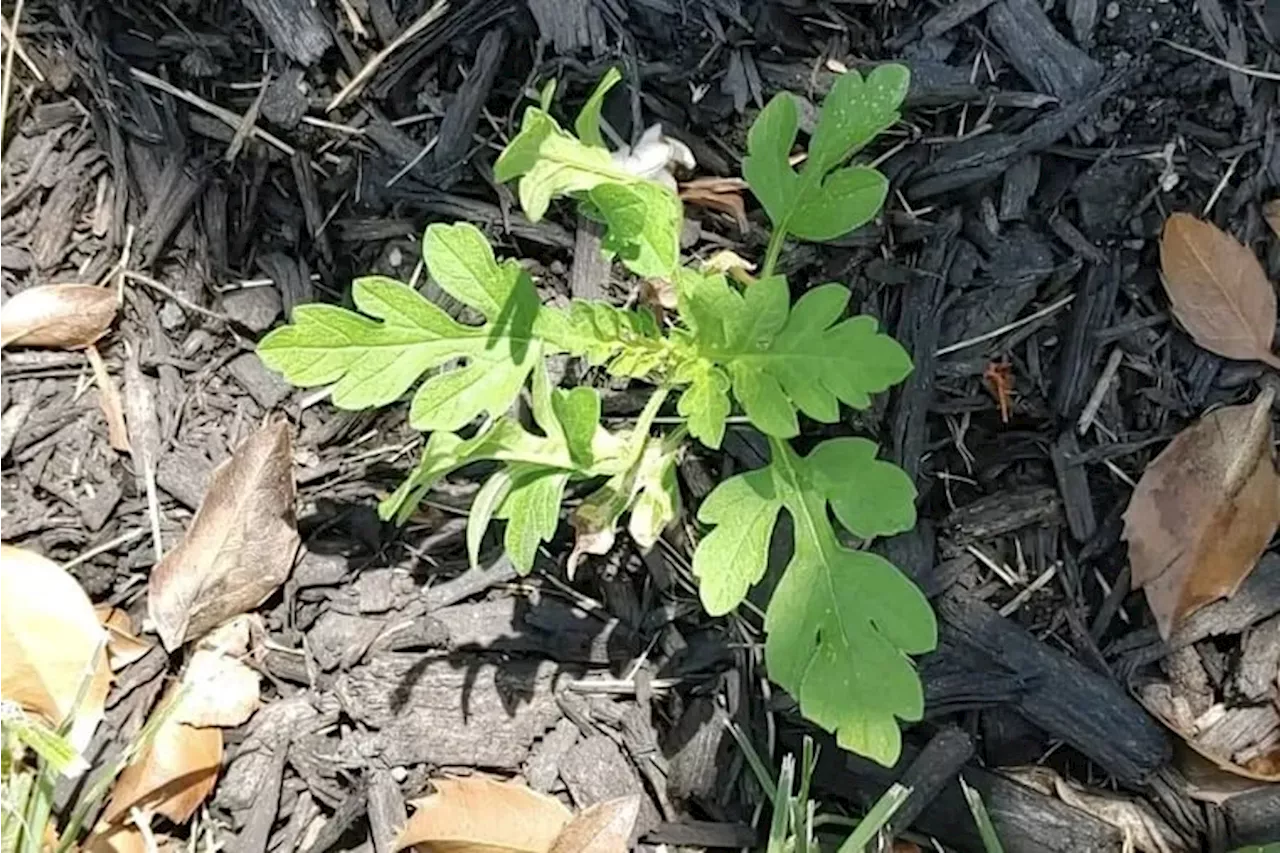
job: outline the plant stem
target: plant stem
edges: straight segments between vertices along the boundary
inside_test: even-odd
[[[772,232],[767,248],[761,278],[766,278],[773,275],[786,237],[786,229],[780,229]]]

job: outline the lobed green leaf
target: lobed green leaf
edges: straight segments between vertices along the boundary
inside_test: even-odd
[[[840,745],[891,766],[901,750],[897,720],[919,720],[923,711],[923,692],[908,655],[927,652],[936,645],[936,622],[926,599],[916,586],[883,558],[841,545],[828,516],[828,507],[855,534],[865,537],[894,534],[914,524],[914,490],[905,475],[890,464],[876,460],[874,443],[860,439],[835,439],[822,443],[806,457],[797,456],[784,441],[770,440],[774,460],[766,467],[731,478],[712,491],[699,510],[698,519],[713,526],[695,551],[693,567],[704,606],[712,615],[729,612],[764,575],[768,558],[768,544],[780,510],[786,509],[793,523],[794,550],[766,610],[766,660],[770,677],[796,698],[805,717],[835,733]]]
[[[720,275],[683,277],[681,281],[679,311],[692,332],[691,345],[698,362],[676,368],[676,380],[691,383],[681,399],[681,413],[692,417],[712,401],[713,409],[700,415],[704,421],[690,431],[709,446],[718,446],[723,415],[728,415],[727,398],[721,403],[722,377],[730,381],[734,395],[755,427],[772,436],[789,437],[799,434],[798,411],[825,424],[838,421],[840,402],[860,409],[870,405],[870,396],[902,380],[911,370],[911,359],[894,339],[878,332],[876,319],[865,315],[841,320],[850,292],[841,285],[827,284],[809,291],[790,307],[786,279],[776,276],[755,281],[742,295]]]
[[[262,361],[295,385],[305,387],[333,384],[331,399],[338,408],[355,410],[388,404],[407,392],[426,372],[460,359],[464,365],[437,373],[421,385],[411,404],[410,423],[421,430],[456,430],[484,412],[496,416],[508,409],[542,351],[535,327],[541,306],[531,279],[514,261],[498,263],[483,236],[474,226],[432,224],[424,236],[424,261],[442,290],[478,312],[486,321],[480,326],[461,324],[407,285],[384,277],[365,277],[353,282],[353,302],[360,313],[335,306],[314,304],[296,307],[290,324],[271,331],[258,346]]]
[[[909,87],[909,72],[904,66],[890,64],[877,67],[865,80],[854,70],[840,76],[825,99],[809,147],[808,156],[799,174],[791,167],[789,159],[798,134],[798,110],[794,96],[784,91],[774,96],[758,116],[748,134],[748,152],[743,162],[743,175],[773,223],[775,232],[814,241],[832,240],[868,222],[880,210],[888,190],[887,180],[875,169],[863,166],[836,168],[899,119],[898,109]]]

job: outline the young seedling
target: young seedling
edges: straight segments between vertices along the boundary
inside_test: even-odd
[[[639,548],[648,549],[680,511],[674,464],[687,437],[717,449],[735,404],[768,439],[771,462],[722,482],[702,503],[697,518],[709,527],[692,560],[703,604],[711,615],[730,612],[765,574],[770,538],[783,510],[794,526],[792,555],[766,610],[766,659],[770,677],[795,696],[805,717],[836,734],[839,744],[890,765],[900,753],[899,720],[919,720],[923,693],[909,656],[933,649],[937,628],[925,596],[888,561],[845,543],[906,531],[915,523],[914,486],[900,469],[876,458],[877,445],[863,438],[830,438],[800,453],[789,442],[800,435],[800,414],[822,423],[838,423],[842,404],[857,408],[910,373],[910,357],[867,316],[845,317],[850,291],[836,283],[809,288],[793,304],[789,282],[775,269],[787,237],[829,241],[871,220],[883,205],[888,182],[875,168],[846,162],[895,121],[909,81],[906,68],[885,64],[863,78],[854,71],[839,77],[823,105],[800,171],[789,164],[798,134],[797,101],[786,92],[771,100],[751,128],[743,174],[774,225],[760,278],[742,286],[719,271],[682,264],[679,247],[683,210],[666,167],[682,148],[652,132],[635,152],[609,152],[598,127],[605,92],[621,78],[612,72],[601,81],[569,132],[549,113],[554,90],[548,86],[494,166],[497,179],[516,182],[524,214],[536,223],[558,197],[572,198],[584,214],[604,224],[603,248],[639,277],[665,281],[676,293],[676,315],[661,322],[650,311],[622,309],[597,301],[575,301],[566,311],[540,304],[531,278],[515,260],[498,261],[481,232],[470,224],[429,225],[422,245],[426,268],[442,290],[483,318],[479,324],[459,322],[406,285],[381,277],[359,278],[352,287],[356,311],[329,305],[299,306],[291,324],[270,333],[258,347],[263,361],[298,386],[331,385],[333,404],[346,410],[385,405],[399,399],[429,372],[410,402],[410,425],[431,433],[417,468],[380,509],[384,518],[404,521],[439,478],[478,460],[501,463],[476,494],[468,522],[467,545],[474,562],[491,521],[505,520],[505,549],[518,570],[531,571],[538,545],[555,535],[562,496],[570,481],[604,481],[569,516],[577,537],[569,568],[584,554],[608,551],[622,516]],[[554,388],[542,364],[552,354],[567,354],[654,388],[647,405],[630,429],[609,430],[600,424],[600,397],[592,387]],[[672,396],[680,423],[655,436],[655,416]],[[516,397],[527,390],[534,431],[507,413]]]

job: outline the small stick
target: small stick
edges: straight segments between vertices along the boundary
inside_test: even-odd
[[[1069,304],[1076,298],[1076,294],[1071,294],[1024,318],[1012,322],[1001,327],[970,339],[941,348],[935,352],[935,356],[940,356],[948,354],[994,339],[1052,314]]]
[[[208,113],[233,129],[238,131],[245,120],[244,116],[206,100],[193,93],[179,88],[168,82],[145,71],[130,67],[130,74],[141,83],[171,95]],[[287,156],[292,156],[296,150],[292,146],[255,124],[250,124],[249,133]]]
[[[1095,385],[1077,422],[1077,431],[1079,435],[1084,435],[1092,424],[1108,389],[1117,372],[1123,357],[1123,352],[1120,347],[1116,345],[1111,352],[1104,368]]]
[[[326,107],[326,112],[332,112],[343,104],[369,80],[383,63],[397,50],[446,13],[449,7],[448,0],[439,0],[425,12],[389,44],[369,59],[352,80],[344,86]]]
[[[1178,51],[1212,63],[1224,68],[1249,76],[1267,80],[1280,82],[1280,72],[1271,72],[1246,66],[1241,66],[1224,59],[1219,58],[1200,50],[1165,39],[1158,40]]]

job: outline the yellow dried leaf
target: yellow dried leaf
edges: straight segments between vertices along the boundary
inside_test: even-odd
[[[165,715],[156,729],[152,739],[123,771],[116,782],[102,819],[105,823],[118,825],[127,820],[131,809],[137,807],[141,812],[160,814],[177,823],[185,823],[214,790],[223,750],[222,730],[216,727],[194,727],[178,721],[171,704],[181,700],[181,685],[175,684],[152,713]]]
[[[295,488],[292,470],[292,450],[289,423],[278,419],[249,436],[228,460],[213,471],[208,490],[180,546],[170,551],[152,571],[149,581],[148,611],[166,648],[172,651],[188,640],[199,637],[226,620],[254,608],[281,586],[289,573],[300,541],[295,519]]]
[[[1176,213],[1167,220],[1161,239],[1160,249],[1163,278],[1175,316],[1199,346],[1224,357],[1243,360],[1258,360],[1280,369],[1280,360],[1270,351],[1276,324],[1277,303],[1274,290],[1258,260],[1251,250],[1212,224],[1185,213]]]
[[[416,809],[394,845],[397,850],[413,846],[423,853],[546,853],[573,815],[555,798],[537,792],[525,786],[477,776],[434,780],[435,793],[415,802]]]
[[[1264,219],[1275,234],[1280,238],[1280,198],[1276,198],[1267,203],[1263,208]]]
[[[1280,522],[1280,479],[1272,461],[1270,409],[1275,393],[1268,388],[1253,404],[1223,408],[1207,415],[1176,436],[1143,473],[1124,516],[1134,589],[1143,588],[1162,636],[1167,639],[1181,619],[1218,598],[1229,597],[1254,567]]]
[[[74,712],[75,718],[67,740],[78,750],[84,750],[104,713],[105,700],[111,683],[106,651],[107,637],[85,592],[71,575],[47,558],[22,548],[0,544],[0,633],[4,652],[0,657],[0,694],[56,729]],[[85,694],[77,706],[83,686]]]
[[[137,637],[130,617],[125,611],[119,608],[104,604],[95,607],[95,612],[99,620],[107,632],[107,648],[111,669],[116,672],[141,658],[153,647],[152,643]]]
[[[32,287],[14,294],[0,309],[0,347],[15,344],[26,346],[76,348],[87,346],[105,334],[116,316],[118,306],[116,294],[110,289],[84,284],[57,284]]]

